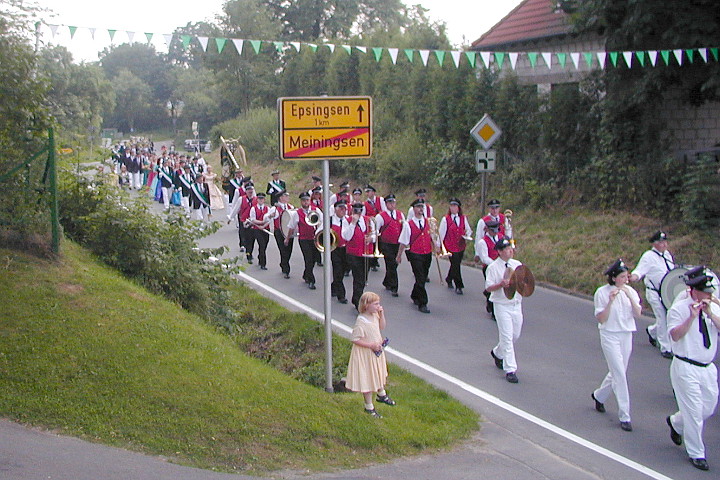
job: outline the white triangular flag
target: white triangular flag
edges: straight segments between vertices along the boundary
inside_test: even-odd
[[[480,52],[480,55],[483,62],[486,68],[489,68],[490,64],[490,52]]]
[[[334,52],[336,45],[334,44],[326,44],[326,46],[330,49],[331,53],[335,53]]]
[[[207,47],[209,38],[205,36],[198,36],[197,38],[202,47],[203,51],[207,52]]]
[[[628,67],[629,68],[631,67],[632,63],[632,58],[633,52],[631,51],[623,51],[623,56]]]
[[[516,66],[517,60],[519,56],[519,53],[517,52],[509,52],[508,54],[510,61],[512,69],[514,70]]]
[[[393,64],[396,64],[396,62],[399,50],[398,48],[389,48],[387,49],[389,53]]]
[[[418,50],[419,53],[424,66],[427,66],[429,55],[429,50]]]
[[[163,34],[163,37],[165,41],[166,46],[168,46],[169,47],[172,41],[173,37],[173,35],[171,34]]]
[[[51,31],[53,38],[56,36],[57,31],[59,27],[59,25],[55,25],[49,24],[51,25],[48,25]]]
[[[698,51],[700,55],[707,64],[707,48],[699,48]]]
[[[571,52],[570,55],[572,61],[576,69],[578,69],[579,68],[580,54],[579,52]]]
[[[367,47],[363,46],[356,46],[355,48],[359,50],[363,53],[367,53]]]
[[[238,54],[242,54],[243,47],[244,41],[243,39],[232,39],[233,44],[234,44]]]
[[[679,65],[682,65],[682,50],[680,49],[674,49],[673,52],[677,60]]]
[[[127,33],[129,43],[132,44],[134,40],[134,37],[136,32],[128,31],[126,31],[126,35]]]
[[[601,69],[604,69],[606,60],[607,53],[603,51],[604,52],[597,52],[597,56]]]
[[[292,45],[298,53],[300,50],[300,42],[294,41],[295,42],[290,42],[290,45]]]
[[[648,51],[648,55],[649,55],[652,66],[656,66],[657,56],[658,56],[658,52],[654,50],[650,50],[652,51]]]
[[[552,61],[552,56],[551,52],[541,52],[541,55],[545,62],[548,68],[551,69]]]

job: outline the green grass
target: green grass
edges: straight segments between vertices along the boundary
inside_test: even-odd
[[[380,422],[364,414],[360,394],[329,394],[283,375],[271,367],[242,353],[234,341],[193,315],[123,279],[120,275],[96,262],[86,251],[66,240],[62,262],[47,261],[9,250],[0,250],[0,290],[4,303],[0,318],[0,416],[103,443],[167,457],[176,462],[204,468],[257,473],[280,469],[325,469],[356,467],[372,461],[383,461],[433,448],[445,448],[477,430],[477,416],[458,402],[401,369],[392,367],[388,388],[400,405],[383,409],[385,416]]]

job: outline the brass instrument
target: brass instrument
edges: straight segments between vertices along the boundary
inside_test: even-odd
[[[432,217],[427,219],[431,236],[432,242],[434,243],[433,247],[440,283],[441,285],[445,285],[445,283],[442,276],[441,269],[439,262],[439,257],[447,257],[451,255],[445,248],[443,242],[439,238],[438,222],[436,218]],[[439,242],[440,246],[440,252],[437,251],[436,246]]]
[[[377,222],[374,217],[370,217],[370,222],[372,226],[372,231],[375,235],[375,241],[373,255],[374,258],[384,258],[384,254],[379,251],[379,234],[377,226]]]
[[[512,248],[515,248],[515,242],[513,234],[512,223],[513,212],[511,209],[507,209],[504,211],[505,221],[505,234],[510,240]]]
[[[307,226],[316,227],[320,224],[321,218],[321,217],[317,210],[312,210],[307,214],[306,219]]]
[[[317,249],[320,253],[324,253],[325,249],[323,243],[323,238],[324,230],[319,230],[316,234],[314,238],[314,244]],[[331,229],[330,233],[331,239],[330,252],[334,251],[338,245],[338,237],[335,231]]]

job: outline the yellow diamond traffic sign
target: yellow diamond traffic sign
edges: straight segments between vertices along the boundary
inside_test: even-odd
[[[485,114],[482,118],[470,131],[471,136],[486,150],[490,148],[495,141],[500,137],[502,133],[501,129],[497,126],[488,114]]]

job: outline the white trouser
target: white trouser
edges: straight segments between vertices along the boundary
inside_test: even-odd
[[[646,289],[646,298],[651,307],[655,317],[656,321],[648,327],[649,334],[656,339],[662,352],[671,352],[671,345],[667,325],[667,311],[663,305],[659,294],[654,290]]]
[[[205,222],[206,220],[206,215],[205,213],[206,207],[202,207],[198,209],[192,209],[192,212],[191,219]]]
[[[672,362],[670,372],[671,382],[679,410],[670,417],[674,429],[682,435],[686,450],[690,458],[705,458],[705,449],[702,437],[704,421],[714,413],[718,400],[718,383],[716,366],[712,363],[706,367],[695,366],[676,358]]]
[[[498,330],[498,335],[499,339],[498,344],[492,349],[495,355],[503,360],[503,368],[506,373],[517,372],[517,366],[514,349],[514,343],[520,337],[523,321],[521,302],[517,301],[512,303],[494,303],[495,309],[495,314]]]
[[[171,187],[161,187],[163,198],[164,205],[166,209],[170,209],[171,196],[173,193],[174,189]]]
[[[604,403],[613,391],[618,404],[618,413],[620,422],[627,422],[631,421],[630,412],[630,400],[626,373],[632,349],[632,332],[610,332],[600,329],[600,336],[601,345],[609,370],[599,388],[593,392],[595,397],[599,402]]]
[[[136,172],[138,173],[132,173],[132,188],[135,189],[140,189],[142,185],[142,180],[141,182],[142,177],[142,173],[140,172]]]
[[[189,196],[182,196],[181,194],[181,205],[187,215],[190,216],[191,213],[190,210]]]

